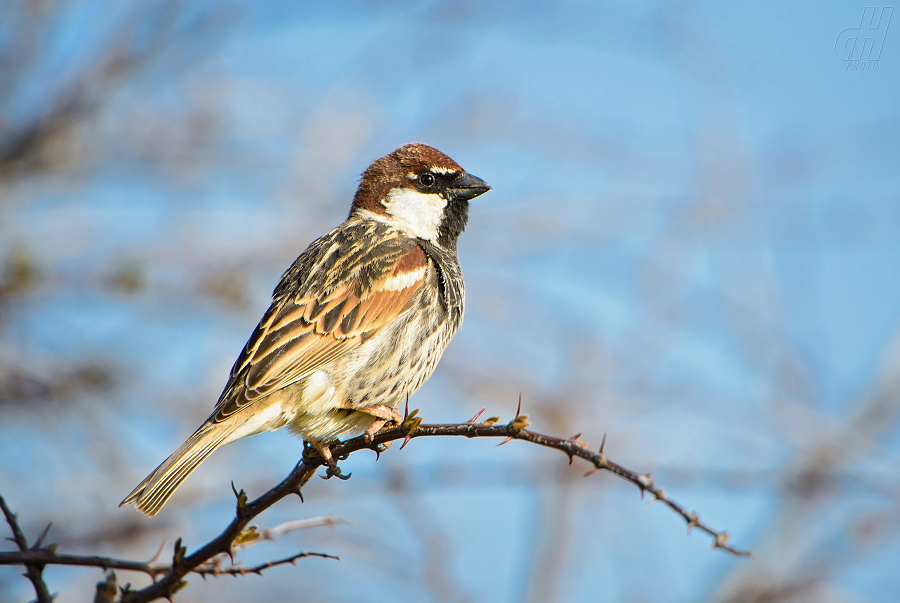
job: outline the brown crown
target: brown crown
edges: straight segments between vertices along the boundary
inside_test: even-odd
[[[380,203],[393,187],[412,187],[413,183],[408,177],[408,173],[418,173],[426,169],[439,168],[459,172],[463,171],[461,167],[449,157],[436,149],[421,143],[411,143],[400,147],[389,154],[374,161],[361,175],[359,186],[354,198],[351,213],[359,208],[378,213],[385,213],[385,207]]]

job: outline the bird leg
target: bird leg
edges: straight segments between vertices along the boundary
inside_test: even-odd
[[[343,475],[334,458],[328,445],[321,442],[306,441],[306,443],[318,453],[327,465],[326,474],[323,479],[328,479],[332,477],[338,477],[339,479],[346,480],[350,478],[352,474]]]
[[[387,423],[392,422],[398,424],[402,423],[403,418],[398,409],[381,404],[368,405],[370,406],[358,407],[355,409],[377,417],[363,435],[368,443],[372,442],[376,433],[382,429]]]
[[[403,417],[398,409],[382,404],[372,404],[357,406],[352,406],[348,404],[340,408],[362,412],[374,416],[375,420],[363,434],[368,443],[372,442],[376,433],[380,430],[388,423],[392,422],[399,425],[403,421]]]
[[[361,406],[343,406],[349,410],[363,412],[376,418],[363,435],[370,445],[374,439],[375,434],[391,421],[397,424],[402,423],[403,417],[398,410],[383,404],[372,404]],[[306,441],[308,445],[318,453],[328,466],[324,478],[337,477],[344,480],[349,479],[351,474],[343,475],[334,458],[328,445],[321,442]]]
[[[307,442],[322,458],[329,467],[336,467],[336,463],[328,445],[321,442]]]

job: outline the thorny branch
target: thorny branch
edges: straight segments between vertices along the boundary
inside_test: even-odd
[[[10,539],[17,545],[22,555],[38,550],[49,528],[49,524],[39,537],[33,548],[29,548],[27,541],[17,521],[17,516],[10,510],[2,496],[0,496],[0,505],[14,537]],[[37,603],[52,603],[53,598],[47,585],[44,581],[42,575],[44,563],[24,561],[16,564],[26,565],[26,576],[33,584],[36,594]]]
[[[144,573],[153,578],[171,571],[171,565],[118,559],[108,557],[58,554],[50,547],[14,552],[0,552],[0,565],[25,565],[30,566],[63,565],[125,570]],[[264,570],[278,565],[293,564],[296,560],[307,557],[316,557],[332,559],[340,559],[335,556],[323,553],[304,551],[278,561],[268,561],[257,566],[245,567],[238,565],[222,567],[219,559],[212,559],[190,571],[205,576],[259,574]]]
[[[262,575],[263,570],[280,565],[284,565],[288,564],[295,565],[297,560],[307,557],[317,557],[338,560],[341,558],[332,555],[314,552],[300,552],[300,553],[275,561],[267,561],[256,566],[246,567],[236,565],[229,567],[222,567],[218,564],[203,565],[192,571],[203,576],[217,576],[221,575],[242,576],[249,574],[253,574]]]
[[[185,585],[184,579],[190,572],[205,576],[258,574],[268,568],[294,562],[302,557],[313,556],[338,559],[329,555],[318,553],[305,553],[247,568],[236,566],[222,568],[220,563],[248,541],[264,538],[265,531],[259,533],[254,525],[248,528],[250,521],[282,499],[292,494],[302,497],[301,489],[326,462],[311,448],[307,448],[301,460],[282,482],[251,502],[243,490],[234,490],[237,500],[235,518],[219,535],[189,555],[179,539],[175,544],[172,562],[168,565],[119,560],[103,557],[87,557],[57,554],[54,549],[36,547],[18,552],[0,553],[0,565],[17,564],[40,568],[49,564],[81,565],[143,572],[154,578],[154,582],[141,590],[122,589],[121,603],[141,603],[169,597]],[[700,530],[712,538],[714,547],[738,556],[748,556],[752,553],[729,545],[727,532],[717,531],[701,520],[697,513],[687,510],[655,485],[650,474],[639,474],[609,460],[605,452],[605,436],[598,452],[590,451],[579,435],[563,439],[528,430],[528,417],[521,414],[521,401],[516,417],[508,423],[500,425],[498,416],[477,422],[481,412],[469,421],[457,424],[423,424],[417,410],[407,414],[402,424],[379,431],[370,442],[362,436],[332,445],[331,452],[336,459],[344,461],[351,453],[364,449],[374,450],[378,456],[394,441],[403,439],[401,449],[414,438],[439,436],[492,437],[505,438],[501,445],[513,440],[521,440],[562,451],[572,461],[576,456],[593,465],[585,477],[601,470],[608,471],[636,486],[642,495],[652,496],[651,502],[659,501],[683,518],[688,528]],[[337,468],[327,468],[325,477],[350,478]]]

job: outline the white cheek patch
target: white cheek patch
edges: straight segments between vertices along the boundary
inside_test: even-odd
[[[386,209],[386,213],[393,218],[393,221],[397,227],[413,236],[428,240],[437,239],[438,231],[447,201],[439,195],[422,193],[408,188],[393,188],[382,202]]]

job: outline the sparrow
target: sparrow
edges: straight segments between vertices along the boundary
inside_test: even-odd
[[[465,289],[456,244],[467,223],[469,201],[492,188],[434,147],[411,142],[376,160],[363,172],[346,221],[311,244],[279,279],[270,305],[232,367],[227,383],[209,418],[181,446],[138,485],[118,506],[135,505],[137,510],[153,517],[188,475],[217,448],[239,439],[285,426],[320,454],[333,471],[337,468],[329,447],[341,438],[365,435],[369,440],[389,422],[402,422],[398,408],[429,378],[463,318]]]

